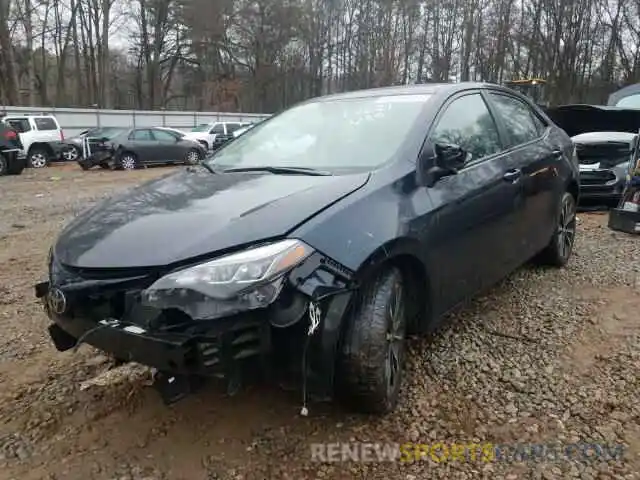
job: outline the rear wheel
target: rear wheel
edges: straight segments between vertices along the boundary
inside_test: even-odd
[[[43,168],[47,166],[48,162],[49,155],[47,150],[39,147],[35,147],[30,150],[28,156],[28,163],[31,168]]]
[[[3,176],[8,174],[8,160],[5,156],[5,154],[0,154],[0,176]]]
[[[566,265],[570,258],[572,253],[575,239],[576,227],[576,204],[575,199],[571,193],[565,192],[562,197],[558,209],[557,224],[549,243],[541,253],[536,258],[536,263],[557,267],[562,267]]]
[[[65,149],[62,153],[62,156],[65,161],[77,161],[80,156],[80,151],[77,147],[73,146],[69,146],[69,147]]]
[[[407,319],[407,290],[401,271],[394,266],[380,272],[365,286],[346,331],[341,354],[340,383],[344,389],[345,400],[359,410],[368,413],[382,414],[392,411],[397,404],[402,377],[406,345]]]

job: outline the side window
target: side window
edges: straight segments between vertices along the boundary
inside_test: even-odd
[[[37,129],[41,131],[46,131],[57,130],[58,128],[57,122],[54,119],[46,117],[35,117],[34,120]]]
[[[8,119],[4,121],[19,133],[24,133],[30,131],[31,127],[28,119],[20,118],[16,119]]]
[[[235,123],[227,123],[226,126],[228,135],[240,128],[241,124]]]
[[[497,127],[481,95],[477,94],[471,94],[456,99],[447,107],[431,134],[431,142],[436,143],[445,143],[458,145],[472,154],[471,161],[497,153],[502,149]]]
[[[153,133],[154,138],[155,136],[155,140],[166,142],[175,142],[176,138],[172,133],[166,131],[158,130],[154,130]]]
[[[213,128],[208,132],[211,134],[224,134],[224,124],[220,123],[216,124],[215,124]]]
[[[537,115],[535,113],[531,113],[538,132],[539,136],[543,135],[548,125]]]
[[[510,139],[510,146],[522,144],[534,140],[541,135],[534,121],[534,115],[530,108],[523,102],[513,97],[507,96],[502,94],[490,93],[490,96],[504,124]]]
[[[154,140],[154,139],[150,130],[146,129],[142,129],[140,130],[136,130],[131,133],[129,137],[129,138],[133,140],[144,141]]]

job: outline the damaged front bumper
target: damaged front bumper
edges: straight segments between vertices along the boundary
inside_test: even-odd
[[[173,382],[173,393],[163,398],[169,403],[184,395],[191,384],[183,379],[191,377],[216,377],[226,379],[229,391],[235,390],[245,376],[256,371],[271,375],[284,365],[306,382],[310,394],[324,398],[332,396],[340,336],[353,289],[352,273],[316,251],[283,275],[281,289],[274,302],[263,308],[229,311],[227,316],[206,319],[206,314],[215,309],[184,305],[183,309],[150,307],[141,300],[158,279],[157,272],[120,272],[117,279],[102,272],[88,272],[53,263],[50,267],[50,280],[36,285],[36,296],[42,300],[47,314],[52,321],[48,332],[58,351],[66,351],[86,342],[124,362],[133,361],[154,368],[161,373],[167,387],[167,378]],[[176,392],[177,384],[185,385]],[[202,311],[202,317],[193,317]],[[303,364],[305,370],[297,371]]]

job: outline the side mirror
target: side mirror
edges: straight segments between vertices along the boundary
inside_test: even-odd
[[[425,147],[420,156],[418,163],[418,183],[427,187],[431,187],[439,180],[444,177],[457,174],[460,169],[469,161],[470,154],[461,147],[453,144],[436,143]]]
[[[447,144],[435,143],[436,163],[437,166],[454,174],[458,172],[467,162],[470,154],[457,144]]]

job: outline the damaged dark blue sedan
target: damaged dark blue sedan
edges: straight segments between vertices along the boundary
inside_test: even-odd
[[[48,332],[60,352],[88,343],[124,362],[135,361],[155,368],[157,385],[167,402],[176,400],[210,377],[224,378],[231,392],[254,375],[291,381],[307,394],[323,398],[340,397],[361,411],[381,413],[393,410],[399,397],[407,335],[432,331],[450,309],[501,279],[530,259],[561,268],[570,258],[576,230],[575,210],[579,189],[578,163],[571,139],[528,99],[506,88],[488,84],[464,83],[382,88],[321,97],[296,105],[254,127],[199,165],[185,168],[109,199],[75,218],[62,232],[49,253],[48,280],[35,287],[52,322]]]

